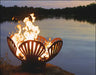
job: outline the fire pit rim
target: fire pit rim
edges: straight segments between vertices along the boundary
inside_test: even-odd
[[[57,54],[56,52],[56,54],[51,56],[51,59],[50,57],[46,60],[42,61],[38,60],[38,62],[46,62],[52,59],[58,54],[63,44],[63,42],[61,38],[56,38],[51,41],[52,43],[53,44],[49,47],[48,48],[48,52],[49,50],[55,43],[60,42],[62,43],[60,48],[58,52]],[[24,41],[24,42],[20,44],[18,48],[23,44],[29,41],[37,42],[41,43],[45,50],[45,45],[41,42],[37,40],[26,40],[28,41]],[[17,48],[14,42],[11,38],[7,36],[7,43],[9,38],[10,39],[12,43],[13,43],[15,48],[16,48],[15,53],[17,49]],[[11,51],[17,58],[22,61],[26,61],[25,60],[21,60],[22,59],[18,58],[18,56],[16,56],[16,55],[13,51],[12,49]],[[8,43],[9,47],[10,49],[10,45]],[[56,39],[57,39],[57,40],[56,41]]]

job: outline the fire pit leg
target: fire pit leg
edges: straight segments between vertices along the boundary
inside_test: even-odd
[[[46,63],[45,62],[43,63],[39,63],[33,62],[35,63],[22,62],[22,70],[26,72],[39,73],[45,73],[46,67]]]
[[[41,69],[44,74],[45,75],[46,71],[46,64],[45,62],[42,66],[42,69]]]

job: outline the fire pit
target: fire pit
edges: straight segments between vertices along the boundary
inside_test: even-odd
[[[12,33],[10,37],[7,37],[7,41],[10,49],[15,56],[22,61],[23,64],[29,66],[27,65],[31,65],[29,64],[33,65],[33,67],[39,66],[43,67],[41,65],[45,66],[46,62],[54,58],[59,52],[62,46],[63,42],[61,38],[56,38],[51,41],[51,39],[50,37],[48,42],[43,36],[40,36],[38,35],[40,31],[38,27],[33,25],[33,23],[35,19],[34,14],[31,14],[32,20],[31,22],[30,19],[28,17],[24,19],[25,25],[26,26],[22,28],[21,25],[17,25],[17,27],[19,30],[17,33],[13,34]]]
[[[48,58],[46,57],[42,57],[42,56],[45,52],[46,51],[45,46],[46,43],[43,42],[48,40],[45,40],[45,38],[41,36],[39,36],[37,37],[41,39],[37,41],[35,40],[28,40],[23,42],[19,47],[20,52],[24,55],[17,56],[16,53],[17,49],[15,45],[15,44],[10,37],[7,37],[7,41],[10,49],[15,56],[22,61],[27,62],[33,62],[34,63],[39,62],[43,63],[41,62],[46,62],[50,60],[56,56],[60,50],[62,46],[62,42],[63,43],[61,39],[60,38],[56,38],[51,41],[52,45],[48,48],[48,52],[49,56]],[[25,58],[27,59],[24,59]]]

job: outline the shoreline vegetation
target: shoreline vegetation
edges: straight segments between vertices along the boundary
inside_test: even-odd
[[[92,3],[92,4],[85,6],[71,7],[69,7],[61,9],[51,9],[53,8],[49,9],[45,9],[40,7],[36,8],[30,7],[24,6],[26,7],[19,7],[15,5],[14,7],[5,7],[1,5],[0,6],[0,14],[1,20],[0,18],[0,23],[4,21],[12,21],[12,17],[15,17],[14,21],[15,19],[15,21],[22,20],[31,13],[35,13],[36,19],[37,20],[41,20],[47,18],[63,18],[69,20],[69,19],[73,19],[78,21],[82,21],[84,22],[86,21],[92,24],[96,24],[96,3]]]

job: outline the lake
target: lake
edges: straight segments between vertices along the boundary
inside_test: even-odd
[[[63,69],[76,74],[77,75],[95,75],[95,26],[96,24],[91,24],[87,22],[83,22],[75,21],[71,19],[72,20],[61,19],[63,18],[55,19],[57,18],[49,19],[48,18],[46,19],[40,20],[36,20],[35,25],[38,25],[40,29],[40,35],[45,37],[46,38],[50,37],[53,38],[59,37],[63,39],[63,46],[60,52],[59,53],[53,60],[49,61],[49,63],[56,65],[62,68]],[[1,49],[0,48],[1,52],[1,57],[5,58],[6,61],[6,58],[11,59],[10,64],[15,65],[20,65],[21,63],[11,52],[9,49],[7,42],[7,36],[10,34],[8,33],[14,31],[15,33],[15,26],[19,23],[12,21],[14,22],[7,21],[0,23],[1,30],[0,28],[1,32],[1,47],[0,45]]]

